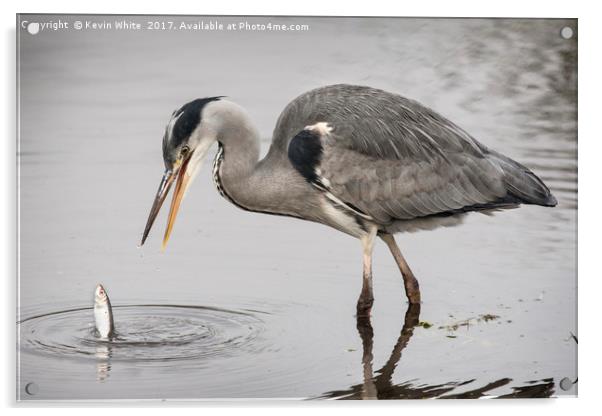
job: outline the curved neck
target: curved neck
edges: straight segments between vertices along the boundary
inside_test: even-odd
[[[299,213],[303,204],[312,203],[305,181],[292,167],[285,152],[269,152],[265,158],[259,161],[260,145],[258,132],[244,110],[235,104],[222,101],[219,120],[216,128],[219,147],[214,163],[213,176],[218,191],[231,202],[246,210],[267,213],[300,217]]]
[[[223,136],[218,139],[219,150],[216,156],[216,163],[220,163],[220,168],[217,172],[222,179],[230,184],[234,182],[243,182],[251,176],[255,170],[259,161],[260,149],[260,144],[258,136],[255,131],[249,131],[244,134],[238,134],[234,137],[228,136]]]
[[[218,150],[215,157],[213,168],[213,179],[218,192],[224,197],[232,203],[244,209],[251,209],[247,207],[249,193],[254,191],[250,187],[251,180],[255,173],[259,158],[259,152],[244,152],[245,146],[222,140],[218,141]]]
[[[259,134],[245,111],[234,103],[223,101],[219,110],[219,121],[217,139],[219,148],[214,160],[213,177],[216,187],[222,196],[243,209],[257,209],[258,199],[257,182],[254,178],[259,163],[260,147]]]
[[[225,100],[221,100],[212,104],[207,115],[212,121],[211,127],[216,133],[216,139],[225,152],[228,156],[228,162],[223,168],[223,174],[232,177],[243,177],[249,175],[253,170],[259,159],[260,147],[259,138],[259,134],[257,130],[244,109],[235,103]]]

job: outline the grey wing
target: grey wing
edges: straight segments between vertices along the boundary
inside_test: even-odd
[[[417,102],[392,93],[369,87],[339,84],[319,88],[306,92],[289,103],[279,117],[273,134],[272,151],[281,150],[286,151],[292,138],[305,127],[320,122],[327,122],[337,126],[338,135],[344,139],[339,146],[371,156],[383,158],[407,158],[426,157],[446,151],[466,151],[479,154],[484,147],[461,129],[438,114]]]
[[[335,197],[381,223],[437,215],[511,206],[521,203],[529,203],[552,206],[557,203],[543,182],[525,167],[502,155],[489,150],[451,122],[417,103],[396,95],[366,87],[334,86],[325,88],[326,92],[316,94],[322,99],[310,98],[296,108],[296,115],[305,112],[300,118],[307,124],[326,122],[333,130],[320,136],[321,152],[313,167],[317,172],[316,179],[303,174]],[[309,147],[310,140],[302,140],[305,136],[297,134],[290,144],[289,157],[297,169],[309,169],[296,158],[291,158],[291,150]]]
[[[326,144],[320,168],[321,181],[328,185],[328,191],[343,201],[354,206],[380,223],[388,223],[394,220],[407,220],[439,214],[450,214],[471,210],[491,208],[516,204],[518,200],[508,195],[504,185],[502,170],[484,158],[479,159],[462,153],[451,154],[444,156],[434,156],[427,160],[417,160],[408,158],[399,160],[375,158],[331,144]]]

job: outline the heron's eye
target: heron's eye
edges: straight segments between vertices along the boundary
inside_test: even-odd
[[[183,146],[181,149],[180,153],[181,157],[185,157],[190,152],[190,148],[187,146]]]

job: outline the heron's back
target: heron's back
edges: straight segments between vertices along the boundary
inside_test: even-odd
[[[309,91],[294,99],[282,112],[275,127],[271,153],[287,154],[291,141],[306,127],[323,121],[333,128],[332,133],[322,138],[318,164],[314,161],[312,166],[294,166],[300,172],[306,172],[308,168],[318,169],[330,185],[330,191],[338,198],[356,207],[380,223],[434,216],[448,215],[466,211],[502,208],[522,203],[549,206],[556,206],[556,200],[542,181],[526,167],[484,146],[455,124],[420,104],[396,94],[368,87],[348,85],[332,85]],[[299,138],[295,146],[304,146],[308,143]],[[293,165],[303,163],[297,158]]]

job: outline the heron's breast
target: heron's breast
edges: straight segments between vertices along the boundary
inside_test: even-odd
[[[323,216],[322,222],[332,227],[355,237],[360,238],[368,234],[368,229],[376,225],[356,214],[343,205],[338,204],[324,195],[321,199],[320,206]]]

